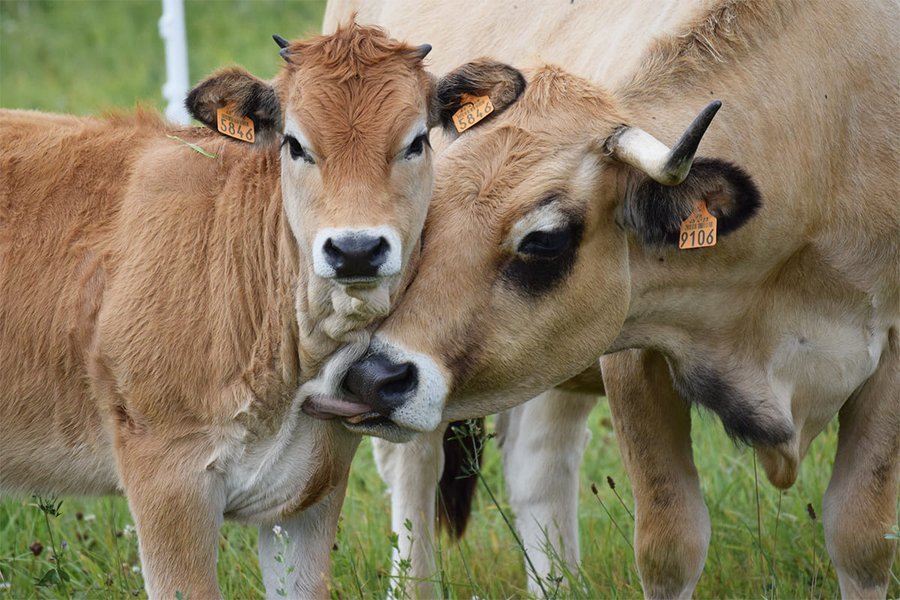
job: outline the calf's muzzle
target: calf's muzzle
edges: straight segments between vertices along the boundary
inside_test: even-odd
[[[346,236],[328,238],[324,243],[323,252],[328,264],[333,268],[336,277],[342,279],[365,278],[374,278],[378,276],[380,267],[386,262],[390,247],[389,243],[383,236],[345,235]]]

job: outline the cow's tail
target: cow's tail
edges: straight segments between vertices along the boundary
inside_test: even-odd
[[[464,534],[471,512],[473,499],[478,481],[478,473],[482,465],[482,452],[485,439],[484,418],[475,420],[452,422],[443,436],[444,468],[439,484],[438,513],[438,528],[447,531],[453,540],[458,540]]]

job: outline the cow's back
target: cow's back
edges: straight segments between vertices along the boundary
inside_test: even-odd
[[[0,126],[3,141],[0,151],[0,360],[0,424],[3,440],[17,442],[1,449],[4,459],[0,464],[0,487],[13,490],[28,483],[29,489],[59,489],[59,482],[79,482],[80,486],[67,492],[113,490],[116,484],[108,440],[103,432],[101,411],[89,395],[86,365],[103,290],[113,267],[109,242],[133,161],[141,144],[140,127],[93,119],[19,111],[0,111]]]

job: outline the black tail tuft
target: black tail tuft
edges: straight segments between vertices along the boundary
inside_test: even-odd
[[[474,469],[480,469],[482,464],[482,453],[485,437],[484,418],[478,420],[453,422],[446,430],[443,438],[444,468],[439,484],[438,513],[438,529],[447,531],[453,540],[459,540],[464,533],[471,513],[472,503],[478,480],[478,476]]]

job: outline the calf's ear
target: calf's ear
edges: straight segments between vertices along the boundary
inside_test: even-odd
[[[253,123],[254,132],[253,137],[255,145],[262,146],[280,142],[280,134],[283,129],[283,117],[277,93],[269,83],[259,79],[240,67],[231,67],[219,70],[202,81],[189,92],[185,102],[187,108],[193,117],[214,131],[219,131],[217,110],[228,107],[230,113],[240,118],[249,118]]]
[[[625,224],[636,232],[644,243],[651,246],[678,246],[681,225],[702,201],[706,203],[708,211],[717,219],[717,237],[724,236],[744,225],[761,207],[761,196],[752,178],[741,168],[722,160],[699,157],[694,160],[689,173],[681,184],[670,186],[661,184],[645,174],[631,174],[626,190],[623,209]]]
[[[429,113],[429,127],[440,125],[446,131],[454,135],[458,133],[453,123],[453,115],[473,97],[489,97],[493,107],[493,111],[472,126],[485,122],[505,110],[517,100],[526,87],[526,81],[521,72],[507,64],[483,58],[462,65],[435,81]]]

